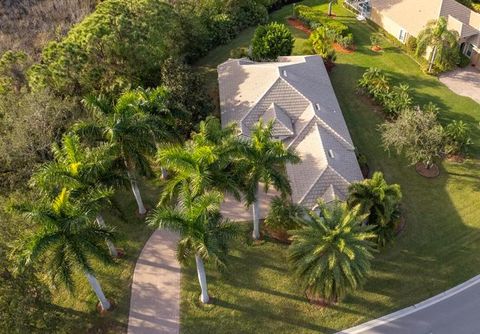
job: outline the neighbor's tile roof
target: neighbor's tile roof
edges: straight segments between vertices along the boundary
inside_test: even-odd
[[[301,164],[287,164],[287,172],[292,188],[292,200],[311,208],[315,206],[317,198],[321,197],[327,202],[336,198],[345,199],[350,183],[361,180],[362,176],[356,158],[352,141],[322,59],[318,56],[280,57],[277,62],[267,63],[256,63],[244,59],[230,60],[218,66],[222,125],[238,121],[243,136],[248,137],[250,129],[259,119],[274,120],[274,134],[283,140],[286,145],[294,149],[302,158]]]

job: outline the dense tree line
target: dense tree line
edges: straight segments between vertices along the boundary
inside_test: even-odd
[[[217,45],[228,42],[246,27],[265,22],[272,6],[289,1],[257,0],[230,0],[174,1],[170,3],[158,0],[105,0],[98,4],[95,11],[65,34],[50,42],[33,58],[29,52],[7,51],[0,55],[0,182],[1,215],[0,256],[5,271],[1,273],[4,287],[10,290],[0,301],[4,328],[22,321],[19,314],[29,317],[28,331],[35,332],[61,323],[55,318],[57,314],[49,311],[53,318],[41,320],[44,305],[48,308],[49,293],[35,290],[35,299],[24,299],[24,304],[12,307],[28,294],[35,279],[35,266],[20,274],[13,274],[14,262],[10,261],[11,241],[35,226],[45,233],[29,243],[34,247],[58,232],[72,239],[82,238],[82,230],[62,229],[60,225],[45,225],[43,220],[30,219],[33,216],[51,215],[53,222],[72,218],[84,221],[85,232],[97,231],[92,241],[99,247],[93,255],[106,258],[108,249],[112,250],[107,227],[103,226],[97,209],[85,211],[82,203],[86,201],[96,209],[100,203],[89,202],[84,187],[76,188],[75,184],[83,184],[89,178],[76,163],[63,158],[60,153],[67,142],[74,143],[76,137],[65,137],[64,132],[74,129],[81,138],[94,125],[108,127],[121,118],[125,123],[125,136],[136,136],[135,132],[146,118],[165,120],[162,110],[168,110],[171,123],[181,141],[189,136],[194,127],[212,111],[212,100],[205,92],[202,79],[189,66]],[[146,173],[144,161],[133,161],[128,157],[122,156],[120,146],[107,136],[98,140],[110,147],[115,171],[123,171],[137,196],[134,185],[136,177]],[[55,176],[55,186],[52,190],[46,181],[39,170],[31,181],[37,190],[50,189],[41,201],[33,194],[24,191],[33,172],[39,167],[48,168]],[[126,93],[135,95],[141,106],[130,105],[124,114],[116,103]],[[19,199],[32,205],[16,209],[26,215],[24,220],[2,210]],[[154,140],[148,142],[149,147],[134,147],[141,154],[154,152],[161,134],[155,134]],[[67,266],[83,269],[92,285],[96,286],[88,264],[71,262]],[[74,249],[76,244],[51,244],[54,252],[63,247]],[[34,248],[28,248],[32,262],[40,253]],[[106,203],[110,195],[107,182],[104,194]],[[64,272],[61,279],[68,283],[70,274]],[[61,165],[66,165],[73,169],[62,170]],[[64,173],[60,183],[57,172]],[[34,306],[39,308],[37,314],[32,314]],[[15,279],[21,280],[25,285],[15,283]],[[157,108],[159,100],[164,109]],[[116,164],[123,161],[123,169]]]

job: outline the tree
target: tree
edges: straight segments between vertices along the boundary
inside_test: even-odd
[[[223,129],[218,119],[210,117],[200,123],[198,132],[192,133],[192,139],[184,144],[170,144],[162,146],[157,153],[157,161],[173,174],[165,184],[161,202],[176,197],[184,184],[188,185],[194,196],[210,190],[215,190],[232,194],[240,200],[240,180],[233,170],[234,159],[238,156],[240,148],[243,144],[236,134],[236,126],[230,126]]]
[[[95,273],[90,260],[94,258],[105,264],[113,263],[108,251],[104,246],[104,239],[113,239],[112,231],[99,227],[94,222],[94,215],[82,206],[72,202],[70,198],[70,193],[64,188],[54,200],[42,200],[37,203],[16,206],[15,209],[36,226],[33,235],[26,238],[22,246],[21,266],[26,266],[36,263],[45,265],[52,274],[51,280],[63,283],[72,292],[74,287],[73,273],[78,270],[84,273],[100,302],[102,309],[107,310],[111,307],[110,302],[106,299],[99,283],[94,275]]]
[[[328,16],[332,16],[332,10],[333,4],[337,4],[338,2],[338,0],[330,0],[329,3],[328,12]]]
[[[441,155],[444,144],[444,135],[442,126],[438,123],[436,113],[432,112],[424,112],[418,108],[403,111],[395,121],[382,124],[380,128],[383,144],[386,149],[394,148],[399,155],[402,151],[406,155],[407,159],[413,164],[422,162],[428,170],[433,166],[435,158]]]
[[[452,30],[448,30],[448,23],[446,17],[441,17],[437,20],[429,21],[424,29],[419,34],[417,40],[417,45],[416,56],[423,55],[427,52],[429,47],[431,48],[429,56],[429,67],[428,71],[431,73],[434,65],[441,71],[445,71],[451,69],[456,65],[458,54],[458,44],[459,36],[457,32]]]
[[[259,201],[259,186],[260,182],[264,184],[265,192],[272,185],[284,195],[290,194],[291,190],[289,182],[285,172],[285,163],[296,163],[300,162],[300,158],[291,149],[286,149],[281,141],[274,139],[272,133],[273,125],[272,121],[265,126],[260,120],[252,129],[251,133],[251,137],[236,165],[236,173],[242,177],[243,190],[247,205],[252,207],[253,221],[253,238],[258,240],[260,236],[259,223],[260,210]]]
[[[69,189],[72,198],[86,206],[86,209],[96,213],[96,221],[100,227],[106,228],[105,222],[101,212],[102,207],[109,204],[109,199],[113,194],[113,190],[110,185],[119,183],[122,178],[113,167],[114,161],[108,144],[90,149],[81,146],[79,137],[74,134],[65,134],[62,139],[62,145],[52,144],[52,150],[54,157],[54,161],[46,163],[36,172],[32,175],[31,182],[31,186],[41,191],[48,197],[52,199],[56,197],[64,189]],[[116,249],[111,240],[106,241],[112,256],[116,257],[118,254]]]
[[[293,49],[294,39],[289,29],[283,24],[273,22],[267,25],[261,25],[256,30],[251,43],[252,47],[252,59],[256,61],[275,61],[280,56],[289,56]]]
[[[163,63],[168,57],[182,57],[187,47],[185,35],[187,32],[183,30],[177,14],[169,4],[153,0],[138,1],[132,0],[111,0],[99,3],[94,12],[72,28],[64,38],[59,41],[52,41],[43,49],[40,63],[34,65],[29,72],[29,82],[34,89],[47,88],[62,96],[79,96],[105,94],[114,96],[131,86],[135,87],[140,85],[147,87],[160,85],[160,76],[152,73],[159,73]]]
[[[445,150],[447,154],[466,154],[468,146],[472,144],[471,135],[471,130],[468,124],[462,121],[454,120],[446,126],[445,131],[446,141]]]
[[[154,210],[147,220],[149,224],[159,228],[164,228],[178,232],[180,236],[177,248],[177,256],[180,263],[184,264],[193,258],[195,258],[199,282],[201,289],[201,294],[200,299],[202,303],[209,303],[209,298],[205,270],[204,265],[204,261],[209,261],[214,263],[218,267],[224,267],[228,248],[228,242],[237,235],[237,230],[236,226],[223,219],[219,211],[220,204],[223,200],[223,195],[219,192],[208,192],[193,196],[188,185],[184,185],[180,195],[180,199],[175,207],[161,207]]]
[[[360,205],[352,209],[348,208],[346,203],[335,202],[327,206],[320,202],[319,207],[320,213],[310,212],[307,219],[302,220],[303,227],[291,232],[293,241],[288,250],[288,259],[294,271],[297,281],[311,298],[321,298],[328,304],[340,301],[345,295],[358,289],[366,280],[372,258],[373,244],[370,240],[376,236],[363,223],[368,216],[359,214],[361,210]]]
[[[360,182],[354,183],[349,187],[349,192],[347,202],[350,209],[360,205],[360,212],[368,214],[368,225],[373,226],[373,231],[377,236],[377,244],[383,246],[389,241],[393,239],[398,220],[399,206],[402,196],[399,184],[387,184],[381,172],[375,172],[371,179],[366,179]]]
[[[90,143],[109,143],[114,154],[120,162],[118,166],[126,172],[141,215],[146,213],[135,173],[142,175],[152,175],[149,159],[156,151],[156,143],[164,134],[159,124],[163,121],[160,116],[144,112],[138,104],[139,100],[136,91],[128,91],[120,96],[114,105],[104,96],[95,97],[91,96],[83,100],[85,105],[92,115],[92,120],[78,122],[71,129]]]

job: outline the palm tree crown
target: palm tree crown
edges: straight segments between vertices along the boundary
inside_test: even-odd
[[[202,291],[200,298],[203,303],[208,303],[209,299],[204,264],[204,260],[212,262],[217,266],[224,267],[228,248],[228,243],[232,238],[236,236],[238,231],[236,226],[223,219],[219,211],[219,206],[223,199],[223,195],[219,192],[213,191],[204,193],[194,196],[189,188],[188,184],[184,184],[179,195],[179,201],[175,207],[168,207],[164,206],[157,209],[149,216],[148,221],[151,225],[161,228],[166,228],[177,232],[181,235],[177,248],[177,254],[179,262],[184,263],[191,259],[195,258],[200,286]]]
[[[178,194],[179,190],[184,183],[188,183],[193,194],[197,195],[210,190],[217,190],[221,192],[229,192],[239,199],[239,178],[235,176],[232,166],[235,158],[238,154],[241,143],[235,133],[235,127],[232,126],[222,129],[219,121],[215,118],[208,118],[207,120],[200,123],[199,132],[191,134],[193,139],[182,145],[176,144],[165,145],[160,148],[157,154],[157,159],[159,163],[173,173],[171,177],[166,183],[163,199],[171,198]]]
[[[252,129],[250,140],[243,146],[241,155],[236,164],[236,175],[240,175],[242,179],[242,185],[247,205],[252,205],[254,228],[253,235],[254,239],[259,239],[259,205],[258,201],[259,193],[259,182],[263,183],[267,192],[271,184],[285,196],[291,193],[291,188],[285,170],[286,163],[299,163],[300,159],[295,152],[284,147],[283,143],[279,140],[274,139],[273,134],[273,123],[269,122],[265,127],[261,120]]]
[[[417,56],[425,54],[428,47],[433,47],[430,58],[431,58],[430,63],[440,65],[442,71],[448,69],[449,59],[447,59],[453,54],[456,56],[458,52],[458,42],[459,36],[456,31],[448,29],[448,23],[446,17],[441,17],[437,20],[433,20],[427,23],[425,29],[420,32],[418,36],[417,48],[416,52]]]
[[[349,189],[348,204],[350,208],[360,206],[361,212],[369,214],[368,223],[374,227],[373,230],[377,235],[377,241],[379,245],[384,245],[393,238],[395,231],[396,225],[399,219],[399,206],[402,196],[399,184],[387,184],[381,172],[375,172],[371,178],[352,184]]]
[[[94,271],[91,261],[92,257],[107,265],[113,262],[108,250],[105,246],[104,240],[113,238],[112,232],[104,228],[98,227],[94,222],[94,215],[82,205],[71,201],[69,192],[64,188],[53,201],[41,201],[37,204],[31,205],[23,205],[15,208],[25,217],[37,226],[35,232],[25,243],[23,249],[23,263],[28,264],[35,262],[41,257],[46,259],[45,265],[52,274],[52,279],[64,283],[71,291],[74,287],[73,272],[79,270],[92,275]]]
[[[367,215],[360,215],[360,207],[358,206],[353,209],[348,209],[345,203],[335,203],[327,205],[319,203],[320,214],[313,212],[309,213],[308,219],[302,220],[302,228],[291,232],[293,242],[288,251],[288,258],[302,286],[310,296],[321,298],[329,303],[338,301],[348,293],[357,289],[365,282],[367,274],[370,269],[370,262],[372,258],[373,244],[369,240],[375,235],[368,231],[368,227],[362,224]]]

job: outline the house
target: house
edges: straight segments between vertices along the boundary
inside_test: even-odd
[[[468,8],[454,0],[346,0],[346,3],[358,10],[365,16],[375,23],[380,26],[400,41],[405,43],[410,35],[416,37],[429,21],[443,17],[447,18],[448,26],[450,30],[457,31],[460,37],[459,43],[461,48],[462,53],[471,59],[471,63],[480,67],[480,14]]]
[[[273,135],[288,147],[295,150],[302,160],[299,164],[287,164],[286,170],[292,189],[291,201],[312,209],[320,196],[328,203],[336,198],[346,200],[349,184],[363,179],[356,157],[355,150],[341,110],[322,59],[317,56],[291,56],[278,58],[278,62],[259,63],[244,59],[231,59],[218,66],[221,119],[223,127],[233,122],[238,124],[242,136],[249,137],[252,126],[260,120],[273,123]]]

